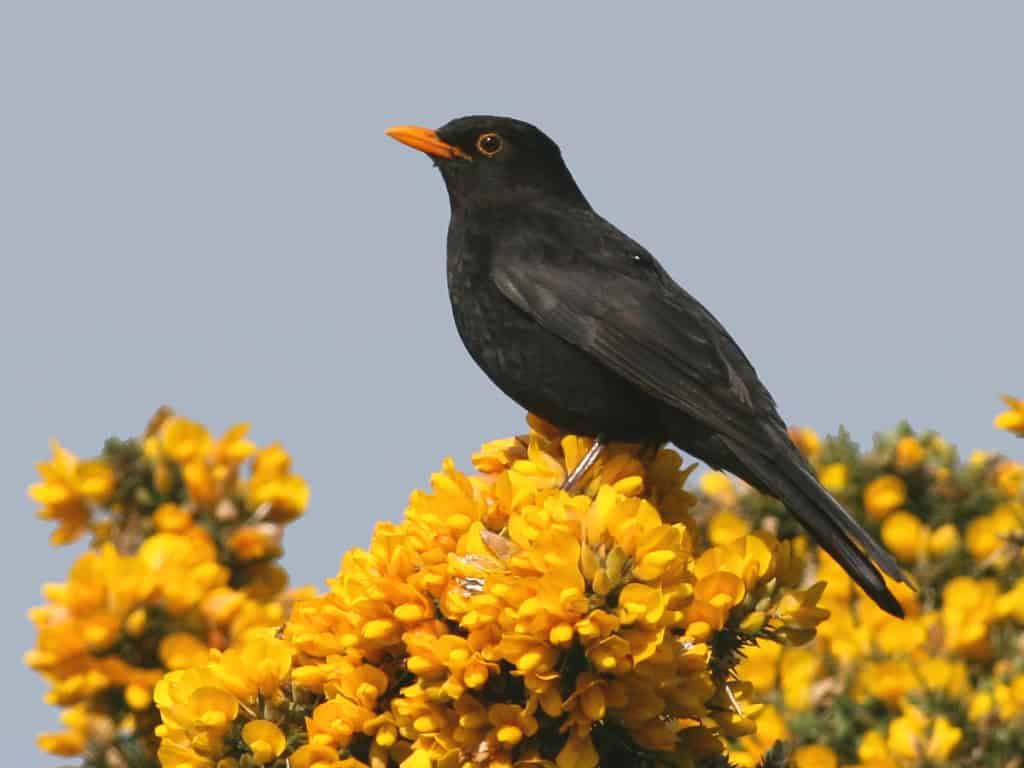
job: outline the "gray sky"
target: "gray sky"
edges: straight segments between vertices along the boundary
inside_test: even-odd
[[[788,420],[828,432],[843,422],[860,440],[906,416],[917,427],[935,427],[964,448],[996,448],[1021,455],[1021,444],[991,428],[1000,391],[1024,393],[1020,305],[1024,278],[1023,5],[933,2],[674,4],[671,11],[604,13],[595,4],[367,3],[5,3],[0,11],[0,216],[0,350],[4,362],[0,486],[11,547],[3,559],[2,712],[9,764],[39,764],[31,734],[56,727],[56,714],[39,702],[43,685],[19,663],[34,634],[24,615],[45,580],[63,580],[74,552],[47,548],[49,525],[36,521],[23,491],[52,434],[81,455],[97,451],[107,434],[136,434],[161,402],[219,428],[248,418],[258,440],[282,439],[313,489],[311,510],[288,532],[286,564],[300,584],[333,575],[344,549],[367,542],[374,519],[399,517],[408,494],[450,453],[466,468],[470,452],[487,439],[522,431],[522,413],[490,384],[464,353],[450,319],[443,264],[448,211],[442,182],[427,160],[383,136],[395,122],[437,126],[462,113],[504,113],[537,123],[556,139],[585,194],[599,211],[650,249],[728,327],[754,362]]]

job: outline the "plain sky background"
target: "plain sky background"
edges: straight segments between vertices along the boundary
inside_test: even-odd
[[[332,576],[346,547],[366,544],[375,519],[399,517],[411,488],[422,486],[446,454],[468,468],[468,455],[484,440],[523,431],[522,413],[490,384],[464,353],[450,318],[443,266],[448,207],[440,178],[425,158],[383,136],[396,122],[437,126],[463,113],[504,113],[537,123],[555,138],[592,205],[644,245],[733,332],[778,400],[786,420],[828,432],[845,423],[860,441],[902,418],[939,430],[964,448],[996,448],[1020,456],[1022,444],[990,427],[1000,391],[1024,393],[1020,302],[1024,283],[1024,5],[1011,2],[685,3],[607,12],[594,3],[490,3],[4,2],[0,14],[0,430],[0,496],[6,518],[0,651],[7,764],[55,764],[37,757],[32,734],[57,726],[56,713],[41,703],[42,683],[19,662],[35,636],[24,615],[45,580],[61,580],[79,548],[52,550],[24,492],[53,435],[78,454],[95,453],[108,434],[135,435],[162,402],[217,429],[248,419],[258,440],[282,439],[314,491],[308,515],[288,530],[285,562],[299,584]]]

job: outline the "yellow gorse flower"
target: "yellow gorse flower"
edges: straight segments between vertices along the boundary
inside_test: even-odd
[[[255,457],[253,473],[248,486],[248,500],[255,507],[268,506],[267,518],[279,522],[287,522],[301,515],[309,501],[309,490],[304,480],[291,472],[291,461],[289,456],[278,443],[258,452]]]
[[[795,750],[792,757],[793,768],[838,768],[838,759],[834,752],[828,747],[823,745],[804,745]]]
[[[821,440],[818,434],[814,430],[804,427],[800,427],[795,426],[789,428],[789,435],[794,443],[805,457],[812,462],[817,460],[821,451]]]
[[[899,439],[895,446],[894,459],[895,464],[898,469],[905,472],[912,470],[918,466],[926,458],[926,451],[919,440],[915,436],[908,435]]]
[[[895,511],[886,517],[881,528],[881,538],[886,547],[904,564],[912,563],[919,556],[927,550],[930,539],[929,531],[922,521],[914,515],[905,511]]]
[[[906,707],[903,714],[890,723],[886,747],[888,754],[898,760],[921,762],[945,762],[961,740],[963,731],[951,723],[947,717],[941,716],[931,720],[914,707]]]
[[[59,545],[73,542],[85,533],[89,526],[91,511],[95,505],[104,503],[113,491],[115,478],[112,469],[100,461],[82,461],[61,446],[56,440],[51,440],[51,449],[54,457],[48,462],[37,462],[36,467],[42,481],[29,486],[28,495],[42,506],[37,514],[40,518],[57,521],[58,527],[51,536],[51,543]]]
[[[900,507],[905,503],[907,491],[905,482],[900,476],[890,474],[878,477],[870,482],[864,490],[863,495],[864,508],[872,519],[880,519],[892,511]]]
[[[287,742],[284,734],[276,724],[266,720],[251,720],[243,727],[241,732],[242,738],[253,754],[253,761],[258,765],[264,765],[271,762],[284,751]]]
[[[822,467],[819,471],[819,479],[824,487],[834,494],[842,493],[846,489],[848,482],[848,469],[846,465],[840,462],[833,462]]]
[[[1012,432],[1020,437],[1024,437],[1024,399],[1015,398],[1004,394],[1003,400],[1009,409],[995,416],[994,425],[998,428]]]

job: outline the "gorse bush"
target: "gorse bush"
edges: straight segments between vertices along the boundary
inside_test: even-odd
[[[283,526],[303,513],[309,493],[303,480],[290,472],[290,458],[278,444],[261,449],[245,438],[247,427],[239,424],[216,440],[199,424],[160,411],[140,440],[108,440],[99,458],[82,462],[54,441],[52,460],[36,465],[42,480],[29,488],[29,495],[41,505],[39,516],[58,523],[50,542],[61,545],[89,535],[91,547],[72,567],[66,582],[44,585],[46,604],[30,611],[38,632],[36,647],[26,654],[26,663],[41,673],[50,685],[45,701],[61,706],[65,730],[39,736],[42,750],[64,756],[80,755],[87,766],[156,766],[157,739],[154,730],[161,719],[152,698],[153,689],[166,671],[201,665],[255,628],[276,628],[285,619],[287,575],[274,561],[281,555],[280,539]]]
[[[791,545],[765,533],[741,537],[725,546],[705,548],[691,514],[695,499],[682,489],[687,475],[676,452],[619,448],[610,453],[575,496],[558,488],[590,444],[535,421],[530,436],[487,444],[474,458],[477,476],[466,476],[448,460],[432,480],[430,493],[414,492],[401,523],[379,523],[368,550],[350,550],[326,594],[298,602],[279,637],[256,633],[204,666],[168,674],[154,694],[162,715],[160,757],[164,765],[211,765],[249,753],[258,765],[280,761],[293,744],[289,765],[402,766],[518,765],[681,764],[723,751],[723,739],[754,731],[749,686],[734,675],[739,649],[758,637],[784,643],[808,641],[826,613],[816,607],[825,584],[799,589],[804,566]]]
[[[863,454],[843,435],[822,441],[805,429],[792,434],[825,483],[905,564],[919,591],[890,584],[909,615],[903,623],[878,610],[828,557],[810,546],[780,505],[714,472],[685,489],[692,471],[675,451],[614,444],[570,494],[559,487],[591,443],[531,418],[529,435],[487,443],[473,458],[474,474],[462,473],[447,459],[426,491],[414,491],[401,521],[378,523],[368,549],[350,549],[324,593],[285,591],[286,577],[277,564],[283,526],[304,512],[309,492],[279,445],[258,449],[238,426],[216,439],[199,424],[162,412],[139,440],[109,440],[99,458],[82,462],[58,446],[29,493],[57,525],[54,544],[89,535],[92,547],[74,564],[67,583],[44,587],[45,605],[32,611],[39,641],[25,660],[51,683],[47,700],[62,707],[65,731],[40,736],[40,748],[96,767],[235,768],[270,766],[297,768],[407,768],[785,765],[816,766],[1007,765],[1024,752],[1024,505],[1024,467],[1003,457],[977,453],[964,463],[939,436],[899,427]],[[997,425],[1024,434],[1024,405],[1009,398]]]

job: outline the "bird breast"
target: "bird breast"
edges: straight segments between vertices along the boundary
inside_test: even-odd
[[[467,234],[463,228],[453,226],[449,232],[448,251],[448,285],[454,319],[459,335],[472,358],[499,389],[521,406],[565,430],[585,435],[603,434],[610,438],[634,442],[657,442],[662,436],[656,433],[655,403],[629,383],[578,348],[552,333],[502,295],[490,273],[492,261],[490,237]]]

